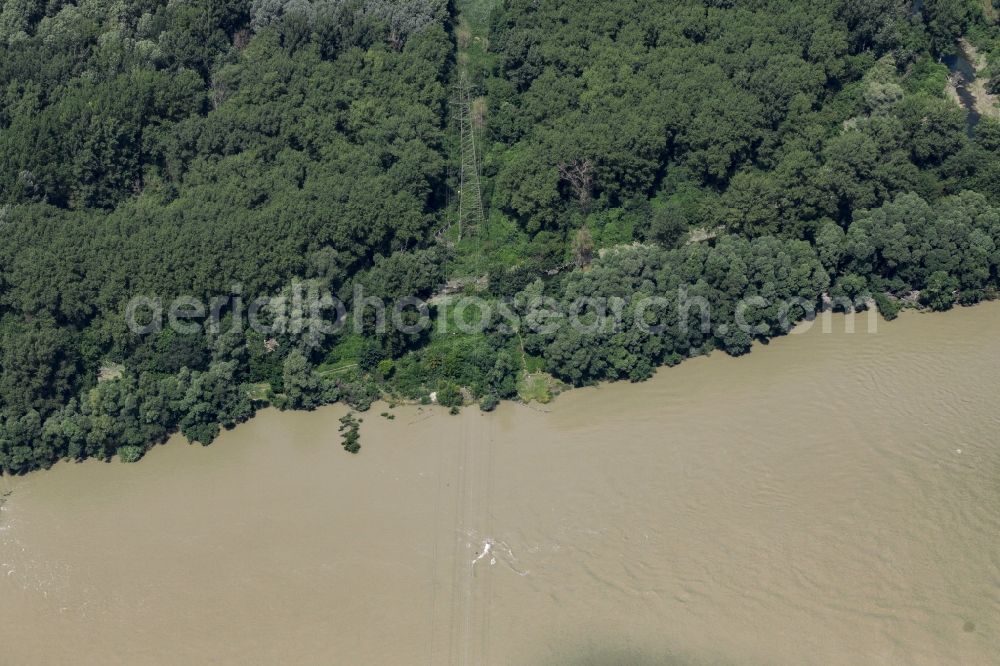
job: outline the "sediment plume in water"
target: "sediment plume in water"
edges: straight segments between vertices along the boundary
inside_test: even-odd
[[[717,354],[662,371],[649,383],[608,385],[565,393],[543,413],[510,403],[487,415],[468,409],[455,418],[436,408],[396,408],[397,420],[365,419],[362,454],[350,457],[339,445],[337,407],[306,413],[267,411],[205,448],[173,440],[134,465],[85,462],[5,481],[13,490],[0,516],[0,641],[4,663],[153,664],[197,663],[648,664],[988,664],[1000,653],[1000,535],[999,353],[1000,303],[938,315],[906,314],[869,335],[862,324],[849,336],[838,316],[826,335],[819,324],[736,359]]]

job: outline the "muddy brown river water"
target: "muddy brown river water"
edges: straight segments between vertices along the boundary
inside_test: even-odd
[[[843,317],[774,342],[741,359],[715,355],[660,372],[652,381],[572,391],[537,409],[507,403],[490,416],[470,408],[454,418],[435,408],[397,407],[395,421],[380,418],[381,405],[364,416],[361,455],[352,458],[338,446],[339,406],[307,414],[266,411],[205,449],[176,440],[154,450],[139,464],[61,464],[46,472],[0,482],[11,493],[0,511],[0,663],[7,664],[657,664],[1000,664],[1000,303],[938,315],[908,313],[894,323],[879,322],[878,333],[845,333]]]

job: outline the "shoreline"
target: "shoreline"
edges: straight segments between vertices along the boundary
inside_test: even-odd
[[[895,320],[886,320],[877,309],[853,313],[854,329],[851,333],[845,330],[849,313],[825,311],[812,319],[798,322],[788,333],[770,338],[766,341],[755,340],[749,353],[739,356],[731,356],[719,349],[713,349],[709,353],[685,358],[680,364],[656,366],[653,376],[643,382],[630,382],[623,380],[608,380],[577,387],[569,385],[548,403],[517,400],[501,400],[495,409],[490,412],[479,410],[475,402],[465,405],[461,410],[472,409],[480,416],[488,417],[500,411],[520,407],[539,414],[551,414],[558,410],[558,397],[572,395],[591,390],[603,390],[617,386],[642,386],[658,377],[663,372],[686,366],[692,361],[705,360],[721,355],[735,361],[743,360],[763,350],[788,339],[812,333],[825,336],[843,333],[849,335],[879,335],[878,326],[894,324],[904,317],[911,319],[917,316],[947,316],[957,311],[973,310],[993,304],[1000,306],[1000,301],[983,301],[974,305],[958,306],[951,311],[939,312],[921,308],[903,308]],[[434,403],[424,404],[419,401],[405,401],[383,396],[372,403],[368,410],[362,412],[341,401],[310,410],[282,410],[270,404],[263,405],[248,419],[229,429],[224,429],[217,440],[225,437],[256,420],[263,413],[275,412],[281,414],[309,414],[324,410],[337,410],[345,414],[353,413],[362,415],[360,456],[364,455],[364,431],[368,429],[368,421],[387,420],[381,413],[398,414],[401,409],[411,409],[421,418],[405,423],[409,426],[434,418],[461,418],[463,413],[451,413],[450,408]],[[37,469],[18,475],[5,474],[0,477],[0,496],[9,497],[20,479],[32,478],[56,468],[74,464],[123,464],[117,455],[109,459],[89,458],[78,460],[61,459],[48,469]],[[148,454],[174,443],[205,449],[214,447],[216,442],[206,445],[189,441],[178,432],[173,432],[162,442],[152,445],[135,464],[140,465]],[[872,319],[876,322],[875,330],[866,332],[863,327]],[[331,432],[331,444],[340,445],[339,433]],[[825,327],[818,334],[813,331],[817,324]],[[833,324],[838,321],[845,323],[839,328]]]
[[[1000,119],[1000,97],[990,94],[986,88],[987,80],[982,75],[987,66],[985,57],[969,40],[964,36],[956,42],[960,56],[966,60],[972,68],[976,77],[970,81],[962,81],[961,86],[972,99],[972,107],[967,109],[952,74],[947,79],[945,93],[954,102],[962,108],[981,117]]]
[[[140,465],[57,465],[49,475],[20,479],[0,527],[0,585],[6,602],[0,615],[15,661],[107,663],[116,659],[245,663],[247,656],[305,663],[324,659],[355,663],[444,662],[467,651],[477,663],[559,664],[580,633],[600,628],[588,645],[663,646],[714,662],[751,654],[768,663],[856,662],[888,648],[912,662],[977,663],[996,651],[995,606],[980,593],[1000,576],[989,555],[997,523],[995,419],[1000,358],[992,341],[1000,321],[1000,307],[966,309],[938,317],[907,316],[873,336],[844,334],[844,317],[834,317],[832,336],[818,326],[746,357],[706,357],[640,384],[619,383],[566,393],[547,415],[504,404],[494,415],[468,411],[448,419],[438,408],[399,407],[396,421],[365,418],[365,455],[351,458],[336,442],[341,405],[303,414],[268,410],[206,448],[172,440]],[[789,629],[807,641],[782,641]],[[633,663],[632,652],[610,661]],[[894,611],[872,615],[872,604]]]

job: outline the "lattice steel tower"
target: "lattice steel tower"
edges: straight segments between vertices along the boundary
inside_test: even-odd
[[[459,189],[458,240],[460,241],[465,233],[472,235],[480,232],[485,226],[485,216],[482,200],[481,181],[477,151],[472,101],[469,83],[464,72],[456,86],[456,101],[452,103],[458,107],[460,122],[462,159]]]

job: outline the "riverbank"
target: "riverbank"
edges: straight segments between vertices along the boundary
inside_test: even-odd
[[[1000,401],[995,333],[1000,324],[1000,303],[941,314],[903,313],[899,320],[848,334],[845,316],[833,316],[828,334],[820,322],[737,359],[717,353],[662,371],[646,384],[614,383],[568,392],[543,413],[505,402],[492,415],[469,410],[455,417],[436,407],[397,407],[395,421],[368,417],[362,426],[364,456],[351,457],[339,446],[337,425],[346,408],[333,406],[306,413],[266,410],[210,447],[188,446],[179,438],[151,451],[142,465],[59,464],[47,473],[16,478],[0,535],[0,640],[11,663],[332,663],[564,664],[572,654],[583,663],[861,663],[988,663],[1000,649],[997,600],[983,592],[1000,584],[993,536],[1000,531],[996,402]]]
[[[985,75],[987,68],[987,60],[966,37],[962,37],[958,43],[959,57],[968,63],[969,73],[963,72],[963,67],[957,66],[947,80],[946,93],[955,103],[982,117],[1000,119],[1000,97],[989,93],[987,89],[988,79]]]
[[[985,55],[981,54],[977,49],[968,39],[963,37],[959,43],[967,58],[974,68],[977,76],[969,85],[970,91],[975,99],[975,109],[982,117],[1000,118],[1000,108],[998,104],[1000,97],[990,94],[987,90],[988,79],[984,75],[988,66]]]

